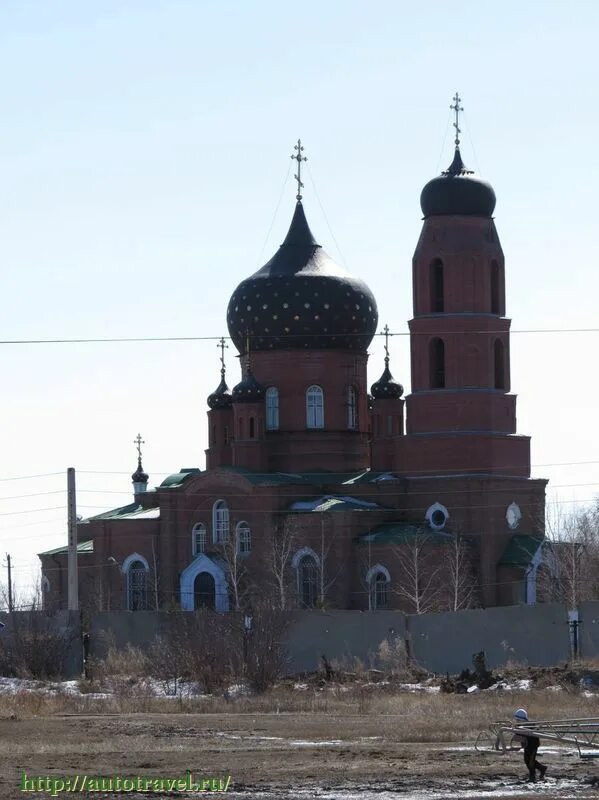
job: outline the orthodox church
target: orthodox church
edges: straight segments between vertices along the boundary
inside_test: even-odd
[[[412,262],[413,316],[409,323],[411,350],[411,392],[404,398],[403,386],[393,377],[387,346],[381,375],[369,386],[367,375],[368,350],[379,325],[376,300],[365,282],[335,263],[311,232],[302,200],[301,166],[305,158],[300,140],[296,147],[298,194],[289,230],[279,249],[262,268],[240,282],[231,295],[226,314],[230,339],[240,355],[241,380],[228,390],[222,339],[220,384],[207,399],[208,445],[205,468],[180,469],[153,489],[143,468],[139,439],[132,503],[78,523],[79,596],[83,607],[93,610],[209,607],[223,612],[266,600],[281,608],[399,609],[416,612],[536,601],[536,575],[541,566],[546,481],[530,477],[530,437],[516,433],[516,398],[510,386],[510,320],[506,318],[504,258],[493,216],[496,201],[494,189],[464,165],[459,147],[459,97],[455,95],[455,158],[446,170],[425,185],[420,197],[423,224]],[[67,548],[40,553],[45,605],[66,607]]]

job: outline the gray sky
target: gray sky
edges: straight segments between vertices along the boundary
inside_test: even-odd
[[[0,129],[0,301],[1,339],[155,336],[218,336],[226,333],[225,309],[235,285],[269,259],[287,230],[294,203],[290,154],[299,135],[309,157],[304,196],[310,227],[329,253],[367,281],[378,300],[381,324],[405,335],[411,312],[411,259],[421,225],[419,194],[423,184],[451,161],[450,101],[457,88],[465,106],[462,153],[467,164],[493,183],[498,197],[496,221],[506,257],[507,309],[515,331],[598,327],[599,278],[595,242],[599,113],[596,102],[599,5],[593,2],[424,3],[335,0],[302,3],[129,0],[86,2],[11,0],[0,7],[0,61],[3,119]],[[144,464],[154,484],[182,466],[204,466],[206,396],[218,383],[217,348],[211,342],[0,346],[3,376],[0,478],[60,471],[61,475],[0,483],[0,552],[12,552],[17,586],[25,592],[35,579],[36,552],[65,542],[66,467],[77,467],[80,513],[87,515],[128,501],[135,458],[133,438],[140,429],[146,441]],[[548,477],[565,509],[593,498],[599,489],[597,333],[514,333],[512,337],[512,388],[518,395],[518,429],[532,435],[533,474]],[[392,372],[409,388],[408,339],[392,339]],[[370,379],[376,380],[383,366],[379,339],[371,347]],[[229,384],[238,380],[238,362],[228,350]]]

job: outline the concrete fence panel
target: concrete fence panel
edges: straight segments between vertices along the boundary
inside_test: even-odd
[[[588,601],[580,603],[579,610],[579,618],[578,633],[579,649],[580,655],[584,658],[595,658],[599,657],[599,602],[595,601]]]
[[[406,618],[402,613],[393,611],[364,612],[335,610],[336,611],[302,611],[294,613],[286,638],[286,646],[289,657],[289,665],[288,669],[290,674],[317,670],[321,665],[321,658],[324,654],[328,661],[340,663],[349,669],[357,658],[367,666],[376,666],[376,655],[383,640],[406,639]]]
[[[472,667],[472,656],[479,651],[485,651],[487,665],[491,667],[503,666],[509,661],[538,666],[551,666],[570,659],[569,627],[566,607],[560,604],[542,604],[534,606],[525,605],[467,610],[457,612],[409,616],[408,626],[413,656],[416,662],[428,670],[439,673],[458,673],[463,669]]]

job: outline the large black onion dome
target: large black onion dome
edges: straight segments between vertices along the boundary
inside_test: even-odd
[[[221,380],[215,391],[208,396],[207,401],[208,405],[212,410],[225,409],[232,407],[232,397],[225,380],[224,374],[221,374]]]
[[[371,389],[371,394],[374,399],[399,399],[402,395],[404,390],[402,385],[394,380],[389,368],[389,359],[386,357],[384,371],[379,380],[372,384]]]
[[[132,474],[131,478],[133,483],[148,483],[149,478],[148,474],[144,471],[141,463],[141,459],[138,459],[138,465],[136,471]]]
[[[232,393],[232,401],[235,403],[245,403],[260,402],[264,399],[266,390],[255,378],[249,367],[241,382],[234,387]]]
[[[463,215],[485,217],[492,217],[496,202],[495,192],[489,183],[474,175],[472,171],[467,169],[462,160],[459,147],[456,147],[454,158],[452,163],[442,175],[433,179],[426,184],[421,194],[420,201],[422,212],[425,217],[441,215]]]
[[[309,228],[302,204],[298,202],[287,236],[275,255],[267,264],[237,287],[230,300],[227,313],[227,322],[230,335],[239,352],[245,352],[248,335],[253,350],[316,348],[366,350],[377,328],[378,314],[375,298],[366,284],[335,263],[315,240]]]

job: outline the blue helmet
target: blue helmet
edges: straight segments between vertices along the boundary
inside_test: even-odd
[[[514,719],[520,722],[528,721],[528,715],[525,709],[521,708],[520,708],[515,711],[514,715]]]

